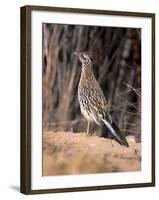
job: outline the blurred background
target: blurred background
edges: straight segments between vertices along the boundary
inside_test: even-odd
[[[52,130],[55,132],[63,131],[80,132],[85,132],[87,122],[81,114],[78,99],[77,92],[81,69],[81,64],[73,53],[75,51],[89,51],[93,56],[93,68],[95,76],[99,83],[106,98],[109,102],[111,106],[111,114],[125,136],[130,135],[134,135],[139,142],[141,138],[141,78],[141,29],[127,28],[101,27],[95,26],[72,25],[48,24],[44,23],[42,27],[43,37],[43,47],[42,51],[43,69],[43,122],[43,130]],[[91,132],[99,134],[103,131],[99,126],[94,123],[92,123],[90,128]]]

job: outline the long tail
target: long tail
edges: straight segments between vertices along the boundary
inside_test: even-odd
[[[122,145],[129,147],[128,143],[125,138],[123,135],[122,137],[122,135],[119,128],[114,122],[110,123],[105,120],[103,120],[104,123],[109,131],[116,141],[120,143]]]

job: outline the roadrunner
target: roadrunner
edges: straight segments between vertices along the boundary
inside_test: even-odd
[[[82,114],[83,114],[88,121],[87,130],[87,134],[89,134],[89,126],[91,121],[95,121],[99,126],[106,126],[107,129],[114,139],[122,145],[124,145],[128,147],[128,144],[125,138],[121,135],[120,130],[117,125],[113,122],[112,118],[109,112],[109,107],[107,103],[104,95],[94,75],[92,65],[92,60],[89,54],[85,52],[74,52],[75,55],[77,55],[79,59],[82,64],[82,70],[78,87],[78,98]]]

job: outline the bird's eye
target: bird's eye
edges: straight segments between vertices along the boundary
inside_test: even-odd
[[[93,62],[93,58],[91,57],[90,56],[90,61]]]
[[[89,60],[88,59],[86,55],[84,53],[82,56],[85,61]]]

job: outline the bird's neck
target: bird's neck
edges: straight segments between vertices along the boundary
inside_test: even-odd
[[[82,66],[81,79],[85,79],[85,81],[90,81],[94,79],[95,79],[92,66],[91,65],[87,65],[83,63]]]

